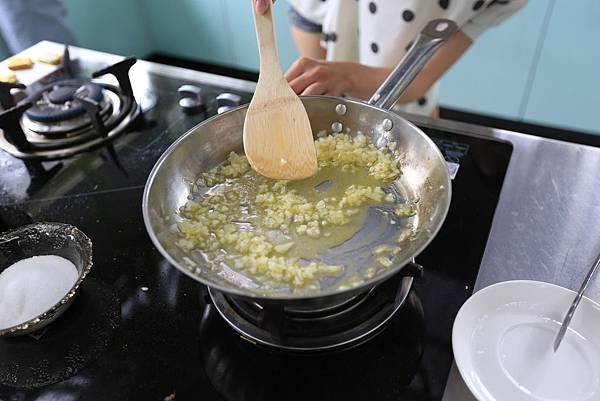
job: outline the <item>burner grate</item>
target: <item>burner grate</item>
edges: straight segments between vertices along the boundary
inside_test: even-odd
[[[10,90],[15,88],[4,85],[0,87],[0,97],[4,111],[0,113],[0,148],[16,157],[24,159],[59,159],[101,146],[122,134],[131,124],[142,116],[141,108],[133,95],[129,78],[129,69],[137,60],[133,58],[129,58],[92,74],[94,78],[107,74],[113,74],[119,83],[119,87],[82,78],[62,78],[48,84],[33,94],[26,97],[16,105]],[[23,91],[17,95],[22,97]]]
[[[279,302],[260,302],[247,298],[233,297],[213,289],[209,289],[211,300],[222,317],[244,338],[255,344],[281,350],[306,352],[351,347],[362,343],[377,334],[404,303],[412,286],[413,276],[399,275],[358,295],[324,308],[315,309],[305,308],[298,304],[292,305]]]

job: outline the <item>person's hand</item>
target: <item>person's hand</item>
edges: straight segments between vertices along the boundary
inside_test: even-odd
[[[262,14],[262,13],[266,12],[266,11],[269,7],[271,0],[255,0],[255,6],[257,11]],[[273,5],[275,2],[275,0],[273,0]]]
[[[354,80],[357,70],[360,66],[356,63],[340,62],[333,62],[303,57],[295,62],[287,72],[285,76],[295,93],[302,95],[325,95],[340,96],[352,93],[355,86]]]

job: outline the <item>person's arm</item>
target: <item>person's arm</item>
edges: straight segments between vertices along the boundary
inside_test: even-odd
[[[320,32],[308,32],[293,25],[291,28],[291,33],[297,49],[301,57],[306,57],[314,59],[325,59],[326,55],[326,49],[322,48],[320,44]]]
[[[368,99],[387,77],[394,67],[373,67],[351,62],[330,62],[304,57],[294,63],[285,75],[296,93],[306,95],[323,94],[337,96],[348,95],[362,99]],[[437,80],[462,56],[472,43],[471,39],[459,30],[432,57],[401,97],[400,102],[404,103],[417,100],[422,97]]]
[[[474,41],[461,31],[458,31],[432,56],[423,69],[409,86],[401,97],[400,102],[405,103],[420,99],[458,60],[468,49]]]
[[[327,51],[320,46],[320,26],[313,24],[309,21],[304,22],[314,26],[313,30],[311,30],[312,26],[309,26],[308,29],[302,29],[295,25],[292,25],[291,30],[293,39],[301,57],[307,57],[317,59],[324,59]],[[256,9],[259,13],[263,13],[269,8],[269,0],[254,0]],[[296,11],[297,18],[301,18]],[[318,32],[316,28],[316,27],[318,27]]]
[[[0,0],[0,35],[12,53],[17,53],[33,45],[42,40],[50,40],[65,44],[76,45],[77,41],[66,21],[66,7],[63,0],[21,0],[17,1],[7,0]]]

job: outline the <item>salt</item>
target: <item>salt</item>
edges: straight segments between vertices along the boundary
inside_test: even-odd
[[[0,330],[12,327],[28,321],[45,312],[60,301],[71,289],[77,280],[78,272],[74,264],[70,261],[62,257],[53,255],[41,255],[32,257],[18,261],[0,273]]]

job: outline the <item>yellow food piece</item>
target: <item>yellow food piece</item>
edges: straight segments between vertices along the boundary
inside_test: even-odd
[[[380,265],[384,267],[388,267],[392,266],[394,258],[401,252],[401,248],[398,246],[394,246],[385,244],[378,246],[373,249],[372,254],[376,257],[375,261]],[[367,269],[368,274],[369,269]]]
[[[397,246],[391,246],[390,249],[390,254],[394,256],[396,256],[401,252],[402,248]]]
[[[201,177],[204,185],[209,186],[213,186],[223,182],[227,179],[237,178],[242,176],[250,170],[250,166],[245,156],[238,155],[234,152],[230,152],[227,163],[212,171],[205,174]]]
[[[15,83],[18,81],[16,75],[11,71],[0,71],[0,82]]]
[[[16,56],[14,56],[8,59],[8,68],[11,70],[18,70],[27,69],[31,68],[33,64],[32,60],[28,57]]]
[[[398,243],[402,243],[411,237],[412,233],[413,232],[409,229],[405,229],[399,234],[396,240]]]
[[[377,262],[384,267],[391,267],[393,264],[393,262],[388,258],[384,256],[381,256],[376,259]]]
[[[62,59],[62,55],[58,54],[48,53],[44,53],[42,54],[41,54],[37,57],[38,61],[39,61],[46,64],[54,65],[58,65],[61,63]]]
[[[338,134],[318,138],[315,142],[320,169],[338,168],[344,171],[366,170],[378,185],[359,185],[351,184],[339,191],[340,196],[319,196],[298,191],[288,181],[273,181],[258,175],[251,169],[246,157],[232,152],[225,163],[200,177],[199,184],[210,188],[206,193],[187,202],[180,210],[182,220],[178,225],[180,239],[176,244],[185,251],[200,250],[212,261],[225,264],[247,275],[269,287],[288,285],[292,288],[299,289],[316,283],[319,278],[326,276],[337,276],[343,272],[344,266],[331,266],[317,261],[305,262],[289,253],[302,241],[302,237],[315,239],[331,236],[330,227],[347,225],[360,212],[362,207],[394,201],[394,197],[385,193],[381,186],[387,184],[401,173],[392,156],[368,143],[366,137],[362,135],[352,138],[345,134]],[[356,277],[342,285],[355,286],[361,279]],[[275,232],[286,241],[272,239]],[[329,232],[322,232],[325,226]]]
[[[374,248],[372,253],[375,255],[381,255],[389,252],[390,250],[390,246],[388,245],[381,245]]]
[[[359,212],[357,208],[367,203],[382,203],[386,195],[380,187],[351,186],[347,188],[342,199],[326,198],[316,202],[312,202],[294,191],[287,188],[286,183],[280,181],[273,184],[262,184],[259,188],[254,203],[261,209],[262,223],[266,228],[277,228],[290,222],[296,223],[296,234],[312,237],[320,237],[320,227],[330,225],[343,225],[349,222],[349,218]]]
[[[364,274],[365,278],[369,279],[373,277],[374,277],[377,272],[377,269],[374,267],[372,266],[367,268]]]
[[[391,180],[398,176],[400,171],[391,154],[384,152],[368,142],[367,137],[363,135],[357,135],[353,140],[349,140],[348,136],[344,134],[339,134],[319,138],[315,143],[320,168],[327,165],[339,166],[342,169],[350,169],[358,167],[364,168],[368,168],[370,175],[379,180]]]
[[[362,284],[364,283],[364,279],[361,278],[355,275],[353,275],[349,277],[341,284],[338,287],[339,290],[344,290],[357,287]]]
[[[397,216],[402,218],[414,216],[416,214],[416,210],[414,206],[412,204],[406,203],[401,205],[400,205],[395,209],[395,213]]]

